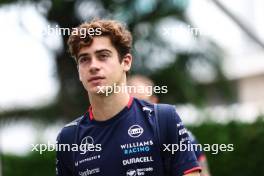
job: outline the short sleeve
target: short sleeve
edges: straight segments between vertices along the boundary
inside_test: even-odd
[[[73,176],[73,175],[69,167],[69,164],[66,164],[65,160],[66,160],[70,159],[63,153],[66,153],[57,149],[56,154],[56,176]],[[60,133],[57,138],[57,145],[61,144],[63,143],[61,139],[61,135],[63,134]]]
[[[201,169],[197,161],[197,159],[195,155],[195,152],[191,149],[189,144],[191,143],[190,140],[188,133],[179,116],[176,111],[175,109],[173,113],[174,115],[172,120],[168,125],[168,137],[169,137],[171,152],[170,150],[171,160],[171,172],[173,176],[181,176],[185,174],[190,173],[194,171],[200,171]]]
[[[198,147],[194,150],[195,154],[195,155],[198,161],[199,161],[199,159],[205,156],[204,152],[203,152],[201,147]],[[189,138],[191,143],[195,145],[198,145],[199,143],[195,136],[194,136],[190,130],[188,130],[188,132]]]

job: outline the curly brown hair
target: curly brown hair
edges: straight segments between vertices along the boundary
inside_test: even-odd
[[[90,22],[86,22],[78,26],[75,31],[72,31],[67,43],[68,45],[70,54],[74,57],[74,58],[77,63],[77,59],[78,53],[82,47],[89,46],[90,46],[93,40],[93,37],[100,36],[109,36],[110,39],[113,45],[116,49],[119,55],[119,61],[121,62],[124,55],[131,52],[132,41],[132,37],[131,33],[127,30],[125,26],[119,22],[114,20],[109,20],[95,19]],[[82,32],[85,28],[86,34],[83,38]],[[88,33],[91,31],[96,32],[94,33]]]

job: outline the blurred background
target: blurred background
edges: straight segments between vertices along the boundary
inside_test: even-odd
[[[210,170],[213,176],[232,175],[246,176],[253,175],[264,175],[263,159],[264,129],[264,0],[234,0],[230,1],[220,0],[99,0],[51,0],[0,0],[0,46],[1,50],[0,63],[0,176],[38,176],[55,175],[55,152],[46,152],[41,155],[36,152],[31,152],[32,144],[43,143],[55,143],[58,132],[64,125],[85,112],[89,104],[86,93],[79,82],[75,63],[67,51],[66,43],[68,36],[60,34],[60,28],[72,28],[85,21],[89,21],[95,17],[115,19],[126,23],[134,38],[133,52],[134,60],[132,74],[143,74],[153,79],[156,85],[168,85],[168,94],[158,94],[160,102],[175,104],[183,121],[192,131],[200,142],[212,144],[217,143],[234,144],[234,152],[220,152],[216,154],[206,153],[209,163]]]

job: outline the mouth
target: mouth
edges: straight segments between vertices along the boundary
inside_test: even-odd
[[[93,82],[98,81],[106,78],[102,76],[93,76],[95,77],[90,77],[92,78],[88,79],[88,82]]]

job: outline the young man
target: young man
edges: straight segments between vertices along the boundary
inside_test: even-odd
[[[131,52],[132,38],[130,33],[123,25],[116,21],[106,20],[95,20],[91,22],[82,24],[78,28],[80,31],[84,29],[88,31],[99,31],[100,35],[88,35],[85,37],[75,33],[70,36],[68,42],[69,48],[72,55],[76,60],[80,80],[87,91],[91,105],[87,113],[63,128],[58,137],[58,145],[68,144],[81,146],[77,152],[75,148],[68,151],[57,150],[57,176],[71,176],[75,175],[86,176],[90,175],[97,176],[136,176],[140,175],[149,176],[163,176],[165,172],[170,173],[171,176],[179,176],[183,175],[194,176],[199,175],[200,168],[193,151],[183,151],[167,152],[166,159],[161,151],[165,147],[159,143],[159,137],[157,134],[157,121],[155,121],[154,105],[132,97],[125,91],[112,91],[114,87],[123,87],[126,83],[126,73],[131,69],[132,57]],[[171,119],[172,123],[168,124],[168,134],[166,137],[171,144],[178,144],[188,138],[188,133],[183,133],[184,127],[175,111]]]
[[[145,76],[139,75],[135,75],[128,77],[127,84],[127,85],[131,87],[135,87],[134,89],[130,89],[134,91],[129,92],[131,96],[148,101],[152,103],[158,103],[159,99],[158,98],[153,90],[153,89],[155,86],[152,80],[149,78]],[[196,157],[202,169],[201,176],[209,176],[211,175],[209,169],[207,159],[205,154],[199,147],[198,150],[194,150],[195,154]],[[188,130],[188,133],[190,138],[190,142],[193,144],[198,144],[198,142],[195,136]],[[142,89],[143,86],[145,91],[135,91],[133,90]]]

